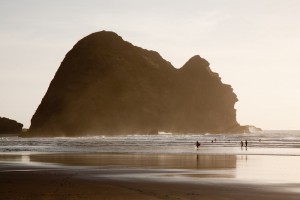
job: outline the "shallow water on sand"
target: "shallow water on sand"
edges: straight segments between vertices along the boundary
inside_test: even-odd
[[[12,167],[18,170],[23,169],[24,166],[30,167],[42,167],[65,168],[71,171],[74,167],[80,169],[86,169],[107,170],[102,176],[113,178],[118,178],[127,179],[138,178],[158,179],[161,181],[171,181],[206,182],[214,183],[215,182],[222,183],[235,182],[261,184],[296,184],[299,189],[300,185],[300,175],[299,171],[300,165],[300,156],[276,155],[214,155],[192,154],[136,154],[94,153],[50,153],[45,154],[41,153],[24,153],[6,154],[0,154],[0,174],[4,170],[11,170]],[[20,168],[15,168],[20,165]]]

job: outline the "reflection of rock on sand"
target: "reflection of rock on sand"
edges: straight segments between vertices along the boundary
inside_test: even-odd
[[[225,168],[236,168],[236,164],[237,158],[236,160],[236,155],[197,155],[197,168],[202,169],[206,169]]]
[[[46,162],[71,165],[82,165],[103,166],[107,166],[111,165],[118,166],[147,167],[160,168],[189,169],[204,169],[227,168],[236,168],[236,155],[198,155],[170,154],[50,154],[48,155],[31,155],[31,161],[40,162]]]

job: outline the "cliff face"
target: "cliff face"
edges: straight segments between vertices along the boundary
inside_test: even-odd
[[[181,84],[177,87],[180,92],[178,93],[176,98],[178,101],[177,111],[173,114],[178,116],[177,120],[173,123],[178,125],[175,129],[179,129],[179,132],[186,132],[186,131],[195,133],[200,132],[221,132],[239,126],[236,120],[236,110],[234,109],[234,105],[238,100],[230,85],[223,84],[218,74],[211,71],[209,67],[209,63],[204,59],[199,56],[194,56],[178,71],[178,83]]]
[[[208,62],[199,56],[194,56],[180,69],[176,69],[156,52],[143,49],[135,46],[125,41],[115,33],[103,31],[89,35],[78,42],[66,55],[49,87],[47,92],[32,119],[29,135],[63,135],[67,136],[93,134],[134,134],[157,133],[157,131],[188,133],[215,132],[221,132],[240,126],[236,121],[236,113],[234,106],[237,99],[230,86],[222,83],[218,75],[210,70]]]
[[[18,133],[22,132],[23,124],[17,122],[17,121],[9,119],[4,117],[0,117],[0,134],[17,133]]]

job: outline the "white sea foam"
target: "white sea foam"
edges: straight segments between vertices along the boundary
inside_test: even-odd
[[[125,153],[174,153],[221,154],[252,154],[257,155],[261,154],[284,155],[300,155],[300,131],[266,131],[261,133],[241,134],[193,134],[185,135],[164,133],[156,135],[101,136],[85,137],[32,138],[6,137],[0,138],[0,152],[82,152]],[[240,140],[248,140],[248,149],[240,148]],[[201,144],[200,149],[195,152],[194,143],[198,140]],[[216,142],[212,143],[210,142],[216,138]]]

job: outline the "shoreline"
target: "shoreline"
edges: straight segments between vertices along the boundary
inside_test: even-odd
[[[263,184],[231,183],[223,182],[219,183],[207,181],[195,182],[176,180],[165,180],[165,177],[161,178],[148,178],[155,174],[169,174],[171,179],[174,174],[174,170],[161,170],[157,171],[141,169],[96,169],[70,169],[69,167],[59,168],[41,168],[39,167],[35,168],[18,166],[8,171],[0,171],[0,178],[1,191],[0,199],[12,199],[16,200],[21,199],[71,199],[75,200],[84,199],[146,199],[201,199],[205,200],[218,199],[244,199],[248,200],[253,199],[259,200],[266,199],[278,200],[283,199],[294,200],[299,199],[299,193],[286,191],[282,188],[287,188],[291,185],[279,184]],[[123,177],[124,173],[130,177]],[[135,175],[140,177],[139,179]]]
[[[299,175],[295,174],[299,168],[299,164],[292,167],[292,163],[299,163],[300,156],[282,156],[208,155],[198,155],[164,154],[104,154],[100,153],[66,154],[62,153],[50,154],[37,154],[0,155],[0,184],[1,190],[0,199],[70,199],[74,200],[81,199],[182,199],[202,199],[206,200],[217,199],[254,199],[259,200],[268,199],[277,200],[282,199],[295,200],[300,198],[300,182]],[[280,162],[289,167],[288,171],[281,170]],[[290,179],[281,180],[286,177]]]

